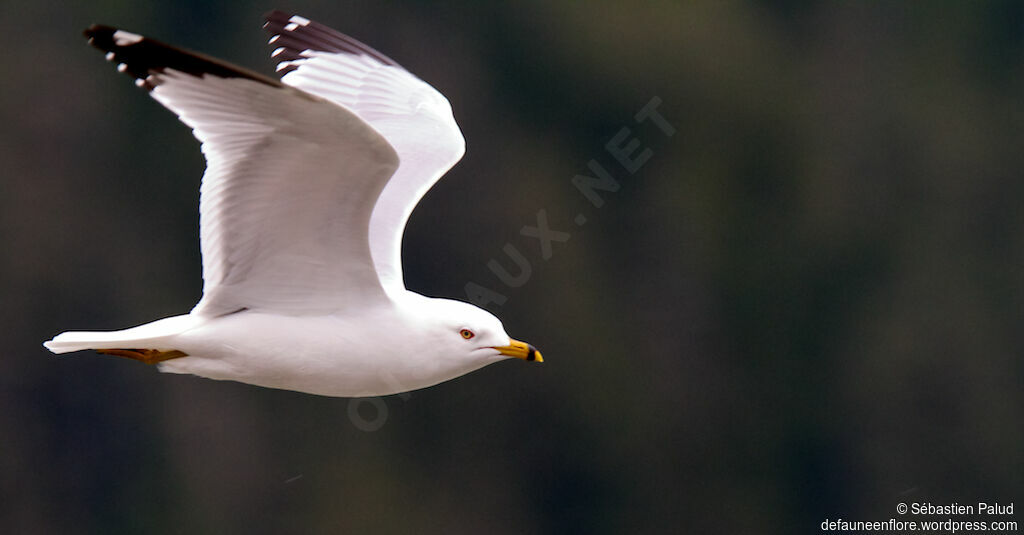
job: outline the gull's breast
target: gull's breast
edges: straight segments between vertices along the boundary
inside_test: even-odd
[[[437,383],[435,364],[409,348],[416,342],[395,331],[397,317],[385,317],[388,311],[368,311],[352,316],[290,316],[244,311],[235,314],[214,318],[179,336],[174,344],[190,356],[165,362],[159,366],[164,372],[192,374],[213,379],[237,381],[255,385],[332,396],[356,397],[384,395],[411,390]],[[382,325],[391,327],[391,331],[386,337],[379,332]]]

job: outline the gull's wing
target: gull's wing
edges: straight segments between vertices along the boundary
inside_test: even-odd
[[[466,152],[464,139],[455,121],[448,100],[431,86],[411,74],[389,58],[358,41],[327,27],[300,17],[276,11],[267,15],[265,27],[272,35],[269,43],[276,48],[271,56],[280,61],[276,70],[284,73],[283,82],[329,100],[352,112],[384,136],[400,156],[400,166],[383,191],[374,209],[370,224],[370,244],[374,262],[382,283],[388,292],[405,290],[401,264],[401,240],[408,217],[422,196]]]
[[[92,45],[106,52],[108,58],[193,129],[208,163],[202,182],[200,211],[204,294],[192,313],[215,316],[245,308],[297,315],[328,312],[386,298],[373,264],[367,236],[374,202],[399,163],[394,150],[381,135],[355,114],[329,101],[261,75],[198,54],[183,51],[137,35],[104,26],[94,26],[85,31]]]

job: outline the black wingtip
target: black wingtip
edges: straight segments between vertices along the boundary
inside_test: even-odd
[[[102,33],[108,33],[112,35],[116,29],[108,26],[96,24],[92,24],[87,28],[83,31],[83,35],[88,38],[92,38],[96,35]]]
[[[136,84],[147,90],[151,90],[155,87],[151,80],[150,75],[153,71],[151,64],[142,60],[143,55],[138,47],[147,40],[146,38],[105,25],[94,24],[83,31],[83,35],[87,38],[90,45],[106,53],[106,59],[117,64],[118,70],[136,79]],[[118,39],[119,32],[123,35]]]
[[[278,10],[273,10],[264,15],[265,22],[263,28],[273,36],[269,43],[284,50],[274,57],[280,61],[288,61],[302,58],[301,53],[306,50],[312,50],[333,53],[344,53],[359,56],[367,56],[385,65],[402,68],[396,61],[360,41],[329,27],[301,16]],[[295,68],[291,67],[278,71],[283,75]]]
[[[286,20],[294,14],[290,14],[281,10],[274,9],[263,14],[262,18],[264,21],[264,27],[271,23],[272,20]]]
[[[82,32],[86,38],[92,38],[94,34],[101,30],[103,26],[95,24],[91,25]]]
[[[281,86],[280,82],[262,75],[201,54],[173,47],[146,37],[105,25],[94,24],[82,32],[90,45],[106,53],[106,59],[116,64],[119,71],[136,78],[136,84],[145,89],[151,90],[159,84],[159,78],[152,75],[163,73],[167,68],[199,77],[211,75],[223,78],[245,78],[277,87]]]

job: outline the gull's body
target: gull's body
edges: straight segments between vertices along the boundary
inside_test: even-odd
[[[533,347],[509,338],[499,320],[486,311],[460,301],[424,297],[403,287],[400,252],[405,223],[420,197],[464,154],[464,141],[445,97],[385,56],[348,37],[300,17],[269,13],[267,23],[283,77],[281,82],[115,28],[95,26],[86,31],[92,43],[191,128],[201,142],[208,164],[202,183],[200,211],[204,296],[190,313],[116,332],[65,332],[44,345],[56,353],[89,349],[157,363],[161,370],[333,396],[383,395],[429,386],[510,356],[530,360],[541,360]]]
[[[266,387],[301,391],[320,395],[353,397],[390,394],[425,387],[459,376],[507,357],[486,347],[464,358],[438,351],[445,343],[433,335],[440,325],[423,319],[435,306],[444,307],[443,300],[433,300],[410,292],[408,305],[399,307],[382,301],[379,307],[361,310],[357,315],[320,315],[290,316],[249,310],[210,318],[190,314],[168,318],[134,328],[110,333],[94,333],[96,340],[79,340],[95,350],[143,346],[165,351],[176,350],[189,355],[159,362],[160,371],[193,374],[213,379],[228,379]],[[56,351],[61,349],[59,339],[54,342]]]

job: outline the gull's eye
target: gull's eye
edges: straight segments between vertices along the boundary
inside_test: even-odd
[[[475,335],[473,332],[467,329],[462,329],[461,331],[460,329],[460,334],[463,338],[468,340],[469,339],[473,338]]]

